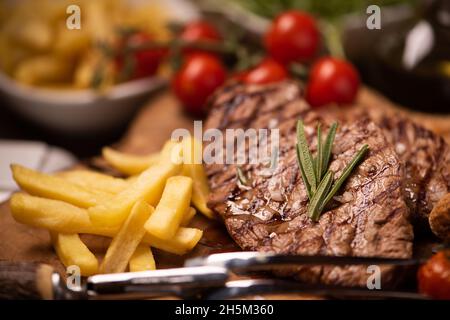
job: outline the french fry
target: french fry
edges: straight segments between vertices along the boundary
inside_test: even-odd
[[[146,156],[137,156],[123,153],[115,150],[108,147],[104,147],[102,151],[103,156],[108,163],[113,167],[122,173],[128,175],[133,175],[141,173],[149,167],[157,163],[159,159],[159,154],[153,154]]]
[[[54,36],[51,27],[49,23],[43,19],[29,19],[26,23],[22,24],[20,28],[17,28],[12,36],[14,36],[15,40],[21,44],[29,49],[34,50],[41,52],[51,48]]]
[[[163,240],[156,237],[147,232],[144,236],[143,243],[148,244],[152,247],[168,252],[179,255],[183,255],[192,250],[200,240],[202,238],[203,232],[202,230],[194,228],[190,228],[180,227],[177,231],[174,237],[168,240]]]
[[[96,190],[105,193],[117,194],[125,189],[130,185],[129,181],[93,171],[87,170],[73,170],[69,171],[62,172],[58,175],[66,180],[85,188],[89,190]]]
[[[170,162],[171,163],[176,163],[179,161],[183,162],[182,155],[183,150],[181,144],[177,142],[170,140],[168,140],[163,146],[160,153],[159,162],[162,163]]]
[[[185,227],[189,225],[189,224],[195,216],[196,212],[195,208],[191,207],[190,206],[184,214],[180,224],[181,227]]]
[[[132,206],[139,200],[143,200],[154,206],[158,203],[164,188],[165,183],[168,178],[177,174],[180,170],[182,165],[180,164],[166,163],[168,164],[159,164],[151,167],[142,173],[137,180],[126,189],[108,201],[104,203],[88,209],[89,215],[93,224],[99,226],[103,225],[108,227],[120,225],[126,218],[130,211]]]
[[[150,247],[143,245],[139,245],[136,249],[129,261],[129,272],[135,272],[151,270],[155,270],[156,268],[155,261]]]
[[[143,201],[138,201],[133,207],[130,214],[127,218],[117,234],[114,237],[108,249],[100,267],[101,273],[119,273],[125,271],[131,257],[141,241],[145,233],[144,224],[152,213],[154,209],[145,202]]]
[[[80,186],[67,181],[60,177],[44,174],[21,166],[12,164],[11,167],[14,179],[22,189],[33,195],[44,197],[52,199],[65,201],[79,207],[85,208],[101,204],[110,200],[112,197],[106,194],[102,195],[95,192],[92,192]]]
[[[81,240],[78,234],[66,234],[50,232],[51,237],[54,248],[61,262],[67,267],[74,265],[79,267],[82,276],[89,276],[98,273],[98,262],[95,256]]]
[[[215,219],[216,217],[213,211],[207,207],[207,200],[210,192],[207,179],[202,162],[202,143],[194,138],[183,139],[183,158],[184,162],[182,174],[192,178],[193,182],[192,201],[193,205],[203,214],[208,218]]]
[[[20,62],[16,68],[13,75],[15,79],[22,83],[32,85],[43,85],[55,82],[66,82],[70,81],[72,71],[71,63],[56,56],[47,55],[46,55],[32,57]]]
[[[118,227],[112,227],[94,226],[89,219],[88,213],[86,209],[82,209],[61,201],[36,197],[25,194],[17,193],[12,196],[10,203],[11,212],[15,220],[21,223],[35,227],[47,229],[51,231],[62,233],[68,233],[91,234],[108,237],[114,237],[118,231]],[[202,236],[202,231],[197,229],[180,227],[174,237],[168,240],[161,240],[147,233],[144,236],[142,243],[168,252],[180,255],[185,254],[193,248]]]
[[[160,239],[169,239],[174,236],[183,218],[184,214],[189,207],[189,205],[192,193],[192,178],[180,176],[176,176],[168,179],[162,195],[153,215],[148,220],[145,224],[145,229],[151,234]]]
[[[193,179],[192,203],[199,211],[207,217],[211,219],[215,219],[216,217],[214,213],[211,209],[207,207],[207,200],[210,192],[208,183],[206,175],[204,171],[203,165],[195,164],[184,164],[182,174],[189,177]]]
[[[89,228],[91,224],[86,210],[82,209],[61,201],[36,197],[21,193],[15,193],[10,200],[10,208],[15,221],[35,227],[44,228],[54,231],[64,233],[79,233]]]

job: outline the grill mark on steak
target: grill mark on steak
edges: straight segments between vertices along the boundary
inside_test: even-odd
[[[362,145],[368,142],[370,149],[367,156],[346,182],[333,205],[322,214],[318,223],[312,222],[307,215],[308,198],[298,167],[295,153],[296,133],[295,125],[299,114],[303,118],[308,142],[313,153],[317,144],[315,130],[317,122],[321,121],[324,132],[329,128],[330,120],[311,111],[301,98],[301,91],[293,81],[269,86],[271,90],[265,90],[265,86],[236,86],[225,94],[231,96],[234,89],[244,96],[248,90],[245,100],[255,98],[254,92],[264,96],[254,108],[253,118],[243,121],[235,114],[227,113],[229,128],[268,128],[271,117],[279,119],[280,145],[279,164],[274,172],[264,176],[264,165],[242,165],[242,170],[250,177],[252,184],[249,189],[238,185],[235,165],[206,165],[206,171],[210,181],[211,197],[208,205],[222,216],[229,234],[242,249],[290,254],[368,256],[411,258],[413,234],[407,207],[402,196],[402,181],[404,174],[404,167],[390,144],[385,138],[380,128],[366,117],[353,124],[343,124],[337,133],[330,166],[337,180],[344,168]],[[276,272],[281,275],[289,275],[305,281],[332,284],[365,286],[368,277],[365,266],[336,267],[332,266],[304,266]],[[226,108],[221,104],[229,98],[218,93],[212,100],[212,109],[205,127],[212,128],[225,116]],[[395,267],[382,267],[382,282],[386,285],[393,284]],[[242,106],[235,106],[234,112],[239,110]],[[275,199],[281,194],[284,199]]]

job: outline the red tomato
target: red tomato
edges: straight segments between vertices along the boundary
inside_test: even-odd
[[[244,80],[250,71],[251,70],[242,70],[244,71],[239,71],[235,73],[231,76],[231,79],[233,79],[239,82],[244,82]]]
[[[178,72],[174,76],[172,83],[172,87],[175,94],[184,105],[188,111],[195,114],[199,114],[203,113],[203,107],[208,98],[214,91],[218,87],[223,84],[226,78],[226,70],[221,61],[213,55],[205,53],[196,53],[188,57]]]
[[[284,13],[276,17],[265,36],[265,46],[270,55],[275,59],[283,63],[287,64],[294,61],[301,62],[307,61],[313,58],[316,54],[319,47],[320,39],[320,34],[317,27],[315,19],[306,13],[299,11],[292,10]]]
[[[353,102],[357,94],[360,82],[358,72],[349,62],[331,57],[326,57],[318,60],[311,68],[306,95],[308,102],[313,106],[321,106],[330,103],[349,103]]]
[[[131,76],[133,78],[140,78],[144,77],[153,76],[157,71],[160,64],[167,54],[167,49],[145,49],[134,52],[134,70]],[[144,32],[139,32],[131,35],[126,40],[126,45],[131,47],[132,46],[137,46],[142,45],[148,42],[154,40],[152,36]],[[120,71],[124,66],[124,58],[120,56],[116,58],[116,66]]]
[[[212,25],[207,22],[203,21],[195,21],[197,22],[192,22],[186,25],[180,35],[180,39],[187,41],[220,41],[222,38],[216,28]]]
[[[450,259],[449,261],[450,250],[449,250],[439,252],[430,258],[425,265],[421,266],[418,272],[418,279],[419,291],[432,297],[437,299],[450,300]]]
[[[207,22],[203,21],[195,21],[197,22],[192,22],[186,25],[181,33],[179,37],[183,40],[187,42],[218,42],[222,40],[221,36],[217,29],[212,25]],[[184,49],[183,52],[187,54],[202,52],[201,50],[189,49]]]
[[[287,78],[288,74],[285,67],[279,63],[272,59],[265,59],[258,65],[254,68],[250,70],[242,76],[242,81],[249,84],[263,84],[281,81]]]

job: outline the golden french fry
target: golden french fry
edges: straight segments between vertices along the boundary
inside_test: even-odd
[[[194,138],[183,139],[183,156],[184,164],[182,173],[186,176],[191,177],[193,181],[192,202],[197,209],[208,218],[215,219],[216,217],[213,211],[207,207],[207,201],[210,192],[207,178],[202,163],[202,142]]]
[[[104,147],[102,151],[103,156],[108,163],[113,167],[122,173],[128,175],[132,175],[139,174],[145,170],[152,165],[157,163],[159,158],[159,154],[153,154],[146,156],[140,156],[132,155],[120,152],[115,150],[108,147]]]
[[[195,208],[189,207],[184,214],[182,220],[180,224],[180,226],[184,227],[188,225],[194,217],[196,213],[196,212]]]
[[[62,172],[58,175],[66,180],[85,188],[89,190],[94,190],[106,193],[116,194],[124,190],[130,185],[129,181],[93,171],[87,170],[73,170],[69,171]]]
[[[70,60],[73,57],[78,55],[89,48],[90,42],[91,40],[88,32],[84,28],[80,29],[68,29],[65,24],[66,23],[61,23],[58,28],[55,41],[52,48],[53,50],[58,56],[66,58]]]
[[[114,237],[118,231],[118,227],[112,227],[94,226],[89,219],[88,213],[86,209],[82,209],[61,201],[36,197],[25,194],[13,194],[10,203],[12,214],[16,221],[35,227],[42,228],[61,233],[68,233],[91,234],[109,237]],[[202,236],[202,231],[197,229],[180,227],[174,237],[168,240],[164,240],[158,239],[147,233],[144,236],[142,243],[168,252],[181,255],[191,250]]]
[[[155,261],[150,247],[143,245],[139,245],[136,249],[129,261],[129,272],[135,272],[151,270],[155,270],[156,268]]]
[[[173,163],[178,163],[178,161],[182,161],[182,155],[183,149],[182,151],[182,146],[180,143],[170,140],[168,140],[163,146],[160,153],[159,162],[162,163],[170,162]]]
[[[184,164],[182,174],[189,177],[193,180],[192,202],[195,207],[203,214],[208,218],[215,219],[216,217],[214,213],[211,209],[207,207],[207,201],[210,192],[208,183],[206,175],[204,171],[203,165],[195,164]]]
[[[29,19],[18,28],[15,31],[13,35],[15,40],[24,46],[32,50],[40,51],[41,52],[51,48],[53,40],[54,35],[51,27],[48,21],[46,21],[43,19]]]
[[[168,163],[166,164],[159,164],[151,167],[142,173],[135,182],[126,189],[118,194],[108,201],[104,203],[88,209],[89,215],[94,225],[101,226],[118,226],[125,220],[134,204],[139,200],[143,200],[154,206],[158,203],[164,188],[165,183],[168,178],[177,174],[181,168],[181,164],[176,164]]]
[[[63,233],[79,233],[91,225],[87,211],[64,202],[60,201],[36,197],[20,193],[18,193],[13,195],[10,201],[10,209],[15,220],[21,223],[41,228],[44,228]]]
[[[89,276],[98,273],[98,262],[95,256],[81,240],[78,234],[66,234],[50,232],[51,237],[54,248],[61,262],[67,267],[74,265],[79,267],[82,276]]]
[[[41,56],[37,56],[21,61],[15,70],[13,76],[19,82],[31,85],[43,85],[58,82],[69,82],[71,79],[71,63],[56,56],[48,55]]]
[[[144,201],[138,201],[133,207],[130,214],[125,221],[118,232],[114,237],[108,249],[100,267],[100,273],[119,273],[125,271],[129,261],[142,239],[145,233],[144,224],[152,213],[154,209]]]
[[[151,234],[161,239],[169,239],[174,236],[183,218],[184,214],[189,207],[189,205],[192,193],[192,178],[181,176],[176,176],[168,179],[162,195],[153,215],[148,220],[145,225],[145,229]]]
[[[80,207],[86,208],[104,203],[110,200],[112,197],[106,194],[102,195],[95,192],[92,192],[80,186],[67,181],[60,177],[44,174],[21,166],[12,164],[11,167],[14,179],[22,189],[33,195],[64,201]]]
[[[150,244],[150,246],[164,251],[179,255],[183,255],[192,250],[196,245],[202,237],[203,231],[199,229],[194,228],[190,228],[180,227],[173,238],[167,240],[163,240],[156,237],[147,232],[144,236],[143,243]]]

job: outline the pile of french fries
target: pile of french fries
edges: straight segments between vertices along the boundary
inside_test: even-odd
[[[155,248],[178,255],[185,254],[194,248],[201,238],[203,233],[200,229],[188,227],[197,210],[209,218],[214,218],[214,214],[206,205],[209,190],[206,176],[201,163],[193,160],[201,154],[201,142],[191,138],[187,138],[180,142],[168,141],[159,153],[146,156],[134,156],[122,153],[109,148],[103,150],[104,159],[111,165],[129,178],[118,178],[94,171],[84,170],[75,170],[62,172],[51,175],[38,172],[19,165],[11,165],[14,179],[24,192],[20,192],[13,195],[10,202],[11,213],[16,221],[32,226],[49,230],[54,248],[61,261],[67,267],[76,264],[80,269],[81,275],[87,276],[99,273],[112,273],[151,270],[156,268],[151,248]],[[113,238],[100,266],[96,257],[82,241],[78,234],[91,234]]]
[[[80,89],[92,87],[93,79],[101,78],[100,87],[107,87],[118,81],[114,67],[113,62],[105,62],[105,58],[98,44],[111,45],[116,41],[120,30],[133,29],[144,31],[150,34],[157,40],[165,41],[171,37],[170,32],[167,27],[168,19],[167,10],[162,6],[150,1],[132,5],[126,0],[25,0],[21,1],[0,1],[0,69],[18,82],[29,85],[53,88],[73,88]],[[77,5],[80,9],[80,29],[67,29],[66,20],[71,16],[66,11],[70,5]]]

